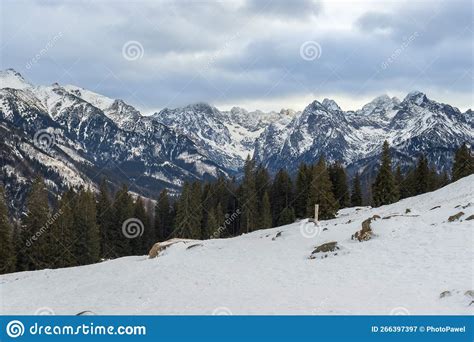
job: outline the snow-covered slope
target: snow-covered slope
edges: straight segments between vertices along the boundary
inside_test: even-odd
[[[235,238],[202,241],[189,250],[190,244],[176,244],[166,249],[157,259],[149,259],[145,256],[128,257],[93,265],[71,268],[18,273],[0,276],[0,314],[34,314],[38,309],[50,310],[56,314],[73,314],[86,310],[102,314],[351,314],[472,314],[474,305],[474,275],[472,265],[474,249],[473,221],[468,220],[474,213],[474,175],[435,191],[378,208],[359,207],[342,210],[336,219],[325,221],[318,227],[306,220],[282,227],[258,231]],[[351,235],[361,228],[361,222],[375,215],[381,216],[370,224],[375,235],[370,241],[360,242],[351,239]],[[340,248],[337,252],[315,254],[316,259],[308,259],[316,246],[336,240]],[[448,218],[460,212],[465,214],[450,223]]]

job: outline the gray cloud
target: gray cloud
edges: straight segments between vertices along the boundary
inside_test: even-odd
[[[231,2],[197,1],[141,2],[106,1],[54,2],[7,1],[3,3],[4,13],[1,23],[2,39],[2,68],[13,67],[35,83],[48,84],[56,81],[79,85],[113,97],[121,98],[141,108],[147,109],[178,106],[198,101],[240,104],[256,100],[266,100],[269,104],[282,102],[282,97],[310,95],[318,99],[322,93],[337,98],[341,96],[358,97],[374,96],[384,92],[407,92],[414,89],[440,94],[449,93],[451,104],[467,107],[473,105],[465,100],[472,92],[472,5],[470,1],[404,3],[377,11],[369,4],[360,16],[352,15],[349,3],[339,11],[329,11],[332,2],[294,1],[242,1]],[[319,59],[307,61],[300,57],[300,45],[307,41],[317,41],[323,49]],[[122,54],[122,45],[131,40],[140,42],[144,49],[143,58],[133,61],[125,59]],[[59,33],[63,34],[31,68],[26,68],[27,63]]]

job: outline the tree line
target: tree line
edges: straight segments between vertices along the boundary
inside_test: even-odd
[[[130,255],[145,254],[155,242],[175,238],[205,239],[230,237],[253,231],[292,223],[299,218],[313,217],[315,204],[319,204],[319,219],[332,219],[340,208],[369,204],[364,198],[360,174],[356,173],[350,182],[343,164],[337,162],[328,164],[323,156],[314,164],[301,164],[293,178],[286,170],[281,169],[272,177],[266,169],[248,157],[245,162],[242,181],[221,177],[212,182],[194,181],[185,181],[179,196],[163,189],[156,201],[132,196],[125,185],[112,192],[106,180],[102,181],[97,192],[84,188],[70,189],[64,193],[53,207],[49,206],[47,186],[40,176],[33,181],[27,201],[27,211],[19,222],[11,222],[2,186],[0,191],[0,273],[84,265],[107,259]],[[370,205],[377,206],[393,203],[401,199],[434,190],[468,175],[474,173],[474,161],[469,148],[464,144],[456,151],[450,179],[446,171],[439,175],[423,154],[419,157],[415,165],[403,172],[400,166],[392,167],[389,144],[384,141],[378,173],[367,192],[371,195]]]

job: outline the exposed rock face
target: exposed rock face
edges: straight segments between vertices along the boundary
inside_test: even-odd
[[[459,220],[464,214],[464,212],[460,212],[456,214],[451,216],[448,218],[448,222],[453,222]]]
[[[367,219],[362,222],[362,229],[354,234],[352,235],[351,239],[357,239],[359,242],[366,241],[370,240],[373,236],[373,232],[371,226],[371,222],[377,219],[381,219],[379,215],[375,215],[370,218]]]

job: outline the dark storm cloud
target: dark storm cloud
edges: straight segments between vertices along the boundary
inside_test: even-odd
[[[147,109],[181,105],[198,101],[239,104],[254,100],[276,101],[282,98],[309,94],[318,99],[321,93],[353,96],[374,96],[387,91],[407,92],[414,89],[439,93],[448,90],[453,94],[452,104],[472,93],[472,5],[470,1],[422,2],[409,2],[385,8],[362,3],[352,5],[348,2],[331,12],[332,2],[300,1],[158,1],[90,1],[42,2],[10,1],[2,2],[1,40],[2,68],[13,67],[35,83],[48,84],[56,81],[75,84],[114,97],[122,98],[141,108]],[[307,61],[300,56],[300,47],[307,41],[316,41],[322,49],[319,59]],[[143,50],[137,61],[124,58],[123,47],[129,41],[137,41]],[[31,68],[25,67],[46,46],[50,47]],[[351,6],[365,6],[358,16],[352,15]],[[51,43],[60,32],[61,38]]]

